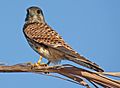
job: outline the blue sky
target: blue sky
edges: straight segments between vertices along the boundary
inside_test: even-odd
[[[4,0],[0,1],[0,42],[0,61],[2,61],[10,65],[13,64],[17,63],[30,62],[36,62],[40,56],[30,48],[26,41],[22,32],[24,21],[26,14],[26,8],[27,8],[34,5],[34,6],[38,6],[42,8],[47,22],[49,25],[62,35],[63,38],[77,51],[81,54],[88,58],[92,61],[97,63],[98,64],[107,71],[119,71],[120,65],[120,0],[28,0],[18,0]],[[3,88],[43,88],[41,87],[48,88],[77,88],[82,87],[78,85],[58,79],[46,76],[38,75],[39,74],[17,73],[13,73],[11,74],[0,74],[0,87]],[[65,61],[62,63],[69,63],[74,65],[74,63],[73,63]],[[45,58],[42,62],[46,62]]]

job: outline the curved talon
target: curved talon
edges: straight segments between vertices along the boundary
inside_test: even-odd
[[[37,64],[39,63],[35,63],[36,66],[49,66],[47,64],[43,63]]]
[[[48,65],[43,63],[39,64],[38,63],[34,63],[33,65],[32,63],[32,67],[36,67],[43,66],[48,66]]]

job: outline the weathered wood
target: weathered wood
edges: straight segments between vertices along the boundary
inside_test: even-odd
[[[89,81],[102,86],[105,87],[109,87],[120,88],[120,82],[109,78],[105,76],[101,73],[98,73],[90,71],[80,68],[67,64],[66,65],[54,66],[41,66],[43,65],[35,67],[34,67],[30,64],[15,64],[17,65],[5,66],[0,66],[0,72],[3,73],[1,72],[5,73],[20,72],[26,72],[41,73],[57,73],[67,77],[71,79],[75,82],[79,84],[88,87],[86,88],[90,88],[88,84],[84,81],[86,80],[83,80],[83,78],[88,80]]]

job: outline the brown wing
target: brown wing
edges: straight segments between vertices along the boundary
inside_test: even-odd
[[[32,24],[25,25],[24,28],[24,33],[26,36],[27,37],[28,37],[33,40],[37,42],[38,43],[42,43],[48,46],[54,47],[57,48],[58,46],[62,46],[67,49],[69,50],[73,50],[68,44],[64,42],[64,41],[58,33],[46,24],[41,24],[43,23],[39,24],[41,23],[30,23]]]
[[[85,58],[81,56],[76,52],[66,43],[65,42],[61,37],[59,34],[46,24],[38,23],[30,23],[32,24],[25,25],[24,28],[24,33],[26,36],[27,37],[33,40],[37,43],[46,45],[54,49],[56,49],[65,54],[65,57],[70,60],[75,62],[76,63],[80,64],[89,68],[99,71],[99,70],[96,69],[100,69],[101,72],[101,70],[98,65],[97,65],[94,63],[93,63]]]

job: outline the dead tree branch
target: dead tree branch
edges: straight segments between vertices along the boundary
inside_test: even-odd
[[[44,74],[53,73],[57,73],[67,77],[73,81],[70,82],[75,82],[75,83],[88,87],[86,88],[90,88],[90,87],[85,81],[85,79],[92,83],[93,84],[97,87],[99,85],[103,87],[112,88],[110,87],[116,88],[120,88],[120,82],[109,78],[104,75],[111,75],[107,73],[98,73],[90,71],[80,68],[67,64],[58,66],[42,66],[34,67],[30,64],[15,64],[17,65],[7,66],[0,66],[0,71],[1,73],[4,72],[10,73],[15,72],[25,72],[40,73],[46,73]],[[120,75],[120,72],[118,75],[118,72],[116,76]],[[115,74],[114,75],[115,77]]]

